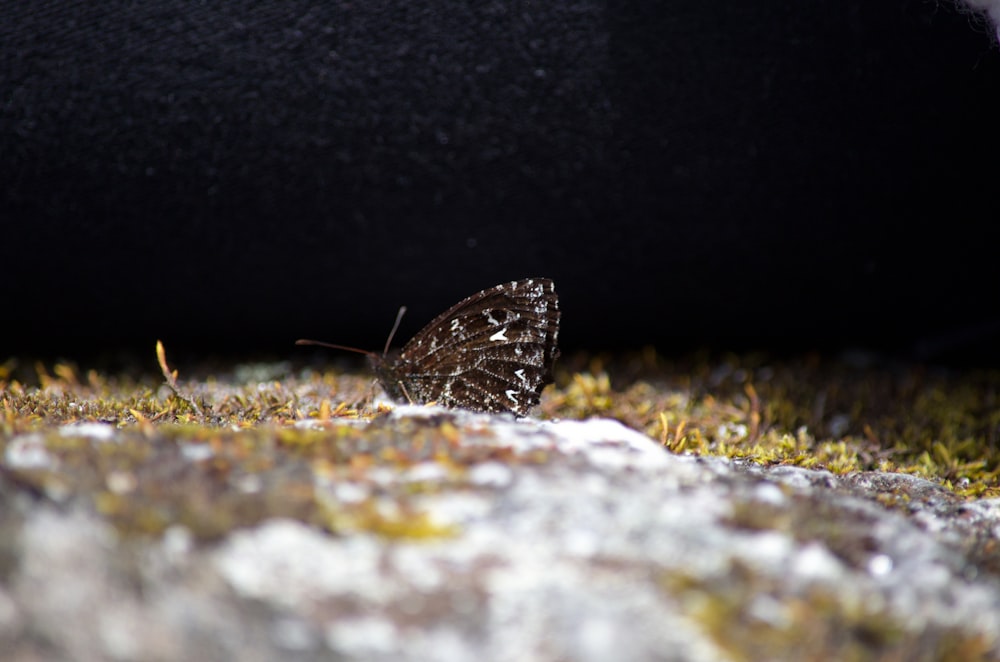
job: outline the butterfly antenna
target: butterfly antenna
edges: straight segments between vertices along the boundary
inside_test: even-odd
[[[387,355],[391,343],[403,316],[407,310],[405,306],[401,306],[398,312],[393,326],[387,339],[383,352],[383,357]]]
[[[294,343],[297,345],[312,345],[347,351],[369,355],[373,354],[373,352],[353,347],[323,342],[322,341],[306,339],[299,339]]]

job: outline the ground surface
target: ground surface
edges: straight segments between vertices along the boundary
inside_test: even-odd
[[[770,359],[759,356],[700,356],[668,361],[649,352],[629,357],[571,357],[563,362],[535,417],[524,419],[379,403],[365,373],[276,363],[216,367],[171,365],[166,354],[150,358],[150,375],[10,360],[0,368],[0,645],[14,659],[455,659],[666,659],[686,660],[823,659],[997,659],[1000,654],[1000,511],[997,446],[1000,429],[1000,374],[883,364],[872,357]]]

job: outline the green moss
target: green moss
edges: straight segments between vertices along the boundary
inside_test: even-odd
[[[668,598],[706,633],[732,660],[885,660],[924,660],[975,661],[992,659],[991,643],[986,637],[953,627],[933,626],[913,632],[893,615],[881,600],[843,593],[818,585],[795,590],[780,580],[769,579],[737,563],[721,576],[705,579],[678,572],[664,572],[658,578],[658,584]]]
[[[749,459],[762,464],[787,464],[844,474],[857,471],[892,471],[913,474],[933,480],[968,498],[1000,496],[1000,371],[933,371],[920,367],[860,367],[812,356],[778,362],[759,355],[696,356],[671,362],[648,350],[637,355],[613,358],[570,357],[557,377],[557,387],[542,404],[545,415],[560,418],[613,417],[657,440],[670,451]]]
[[[328,529],[361,528],[392,537],[447,536],[449,531],[421,518],[415,499],[440,490],[465,489],[465,469],[483,461],[546,463],[547,452],[520,454],[472,441],[491,435],[489,428],[459,430],[446,418],[392,420],[370,404],[371,379],[369,375],[300,369],[275,380],[240,382],[221,373],[185,381],[166,366],[165,352],[160,359],[162,375],[110,374],[65,363],[45,365],[8,360],[0,364],[0,457],[12,437],[37,432],[56,461],[50,469],[3,469],[18,486],[54,499],[82,499],[128,534],[157,534],[170,525],[183,524],[204,540],[273,516],[291,517]],[[918,367],[886,369],[858,368],[813,357],[792,361],[772,361],[760,356],[693,357],[671,362],[649,350],[633,356],[570,356],[560,364],[556,386],[547,390],[540,409],[541,417],[572,419],[609,416],[646,433],[669,451],[742,458],[764,464],[824,468],[839,474],[860,471],[897,471],[926,477],[966,498],[1000,496],[1000,374],[994,372],[936,373]],[[375,468],[400,472],[425,461],[439,464],[446,479],[428,482],[402,482],[378,493],[397,505],[332,510],[328,499],[319,505],[316,484],[326,478],[367,484]],[[60,434],[60,426],[88,422],[106,422],[115,432],[108,441]],[[906,508],[906,494],[881,494],[886,506]]]

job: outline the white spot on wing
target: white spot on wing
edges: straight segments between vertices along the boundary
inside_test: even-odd
[[[526,382],[528,380],[527,379],[524,373],[524,369],[519,369],[514,372],[514,373],[522,382]]]
[[[508,339],[505,335],[507,329],[502,329],[489,337],[489,340],[497,342],[508,341]]]
[[[516,404],[519,404],[517,400],[514,395],[517,391],[510,389],[505,391],[506,396]]]

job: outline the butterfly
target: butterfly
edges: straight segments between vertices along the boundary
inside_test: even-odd
[[[559,353],[557,345],[560,317],[558,300],[553,281],[544,277],[512,281],[483,290],[464,299],[436,317],[398,351],[389,351],[389,345],[405,308],[401,310],[382,354],[310,340],[299,340],[296,344],[314,344],[366,354],[383,389],[392,399],[420,404],[433,402],[444,406],[491,412],[509,412],[525,417],[539,402],[542,389],[553,380],[553,364]]]

